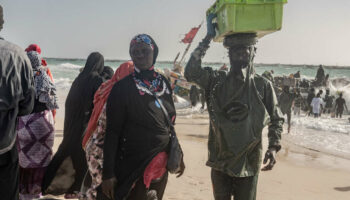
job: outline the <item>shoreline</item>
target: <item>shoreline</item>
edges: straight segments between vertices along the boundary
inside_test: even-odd
[[[345,200],[349,199],[350,193],[350,160],[330,155],[302,147],[283,139],[286,134],[282,134],[282,149],[277,155],[277,163],[272,171],[264,172],[260,172],[258,185],[257,200],[327,200],[332,199],[341,200]],[[206,166],[207,156],[208,156],[207,141],[209,126],[208,114],[197,114],[183,116],[178,116],[175,127],[184,152],[184,156],[186,168],[184,175],[180,178],[176,178],[174,174],[170,176],[163,200],[213,200],[212,188],[210,174],[210,168]],[[55,152],[63,138],[63,124],[64,108],[62,104],[56,119],[56,131],[54,147]],[[263,152],[266,152],[267,142],[267,129],[265,128],[263,134]],[[55,197],[59,199],[63,199],[63,197]]]

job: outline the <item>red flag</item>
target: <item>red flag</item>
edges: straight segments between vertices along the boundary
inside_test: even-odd
[[[193,40],[201,26],[200,24],[198,27],[195,27],[193,28],[186,34],[184,39],[182,39],[182,42],[186,44],[192,43]]]

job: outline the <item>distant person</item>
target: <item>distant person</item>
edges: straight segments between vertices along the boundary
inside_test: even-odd
[[[322,82],[325,78],[325,73],[324,69],[322,65],[319,65],[319,69],[318,67],[317,73],[315,79],[317,81],[318,81]]]
[[[289,133],[290,133],[291,123],[291,115],[293,102],[295,98],[295,94],[290,92],[290,87],[288,86],[284,86],[283,89],[282,93],[279,97],[279,104],[283,115],[287,114],[288,132]]]
[[[313,99],[316,95],[315,94],[315,89],[313,88],[311,88],[309,92],[307,97],[307,101],[309,109],[308,116],[310,116],[313,112],[311,103]]]
[[[318,91],[320,92],[316,93],[319,94],[321,99],[324,99],[322,98],[323,92],[322,88],[321,90]],[[322,111],[319,113],[319,118],[322,114]],[[322,110],[324,109],[324,108],[323,106]],[[316,95],[316,96],[317,96],[318,95]]]
[[[335,104],[336,117],[342,118],[343,113],[344,109],[344,107],[345,107],[347,111],[348,111],[348,110],[345,99],[343,97],[342,99],[343,93],[340,93],[338,98],[336,99]]]
[[[34,105],[34,100],[35,94],[34,90],[33,75],[31,64],[23,49],[7,41],[0,37],[0,178],[0,198],[3,200],[19,200],[19,162],[16,142],[17,134],[16,136],[17,117],[26,115],[31,113]],[[4,24],[3,15],[3,9],[0,4],[0,32]]]
[[[328,113],[329,115],[332,111],[333,106],[334,96],[331,96],[330,93],[330,89],[326,89],[326,94],[324,100],[325,104],[325,108],[323,112],[324,113]]]
[[[54,132],[55,130],[52,110],[58,109],[56,93],[56,88],[50,77],[47,73],[47,69],[41,65],[42,61],[39,55],[36,51],[29,51],[27,55],[31,62],[34,76],[35,94],[34,110],[29,114],[18,118],[17,135],[18,140],[17,145],[19,153],[20,176],[19,185],[20,199],[31,199],[40,198],[42,181],[46,168],[51,160],[52,154],[52,149],[54,142]]]
[[[111,67],[107,66],[104,66],[102,74],[102,77],[106,80],[107,80],[111,79],[114,73],[114,71]]]
[[[317,97],[314,97],[311,103],[311,105],[313,109],[313,113],[315,118],[318,118],[319,117],[323,107],[324,103],[321,97],[320,98],[320,93],[319,93],[315,96]]]
[[[60,195],[65,193],[65,198],[75,198],[79,197],[79,193],[83,179],[87,171],[87,165],[85,157],[85,153],[81,145],[83,134],[85,130],[94,106],[93,103],[94,94],[102,83],[104,79],[101,75],[104,67],[104,58],[100,53],[94,52],[89,55],[83,70],[73,82],[67,97],[65,105],[64,134],[63,140],[47,169],[44,179],[42,189],[43,194],[51,194]],[[60,183],[63,177],[68,182],[65,184]],[[65,173],[59,173],[63,171]]]
[[[194,107],[197,105],[199,98],[199,89],[195,86],[197,85],[192,85],[189,92],[190,102],[191,100],[191,106]]]
[[[274,83],[273,70],[269,71],[265,71],[262,75],[263,77],[267,79],[273,83]]]
[[[218,70],[224,71],[228,71],[228,68],[226,64],[222,64],[224,65]]]
[[[303,106],[304,102],[304,100],[300,93],[300,89],[298,88],[296,92],[296,94],[294,102],[294,115],[296,115],[300,116],[301,110]]]
[[[325,86],[327,86],[328,88],[329,82],[329,75],[328,73],[325,77],[324,81],[322,85]]]
[[[200,98],[201,106],[201,112],[204,112],[205,105],[206,101],[205,94],[205,90],[203,89],[199,89]]]
[[[128,61],[119,66],[112,78],[108,81],[102,84],[96,92],[94,98],[94,108],[87,127],[83,140],[82,144],[84,149],[85,149],[87,162],[91,179],[91,183],[85,183],[84,186],[87,189],[83,189],[83,194],[82,199],[95,200],[97,199],[97,192],[98,188],[102,182],[103,166],[103,148],[106,129],[106,103],[110,93],[114,85],[125,77],[134,72],[134,66],[132,61]],[[89,179],[86,178],[85,182],[88,182]]]
[[[294,74],[294,78],[301,78],[300,71],[298,71]]]
[[[50,69],[47,65],[47,63],[45,59],[41,58],[41,68],[46,71],[47,74],[50,78],[52,82],[53,84],[54,82],[54,81],[52,73]],[[36,44],[31,44],[24,50],[27,52],[34,51],[38,53],[40,55],[42,51],[41,50],[40,46]],[[56,113],[56,109],[54,109],[52,110],[51,111],[53,115],[54,120],[55,119]]]
[[[325,81],[325,77],[326,77],[324,69],[322,65],[320,65],[317,71],[317,73],[315,79],[313,83],[313,86],[315,87],[326,86],[324,85]]]

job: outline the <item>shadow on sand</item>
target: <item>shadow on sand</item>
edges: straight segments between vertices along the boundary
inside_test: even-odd
[[[190,134],[186,134],[186,136],[198,138],[203,139],[208,139],[208,136],[206,135],[200,135]]]
[[[350,186],[346,187],[335,187],[334,190],[342,192],[350,192]]]

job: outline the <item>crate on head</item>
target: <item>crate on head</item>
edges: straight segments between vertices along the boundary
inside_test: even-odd
[[[222,42],[225,36],[230,35],[237,33],[256,33],[259,38],[267,34],[280,30],[282,26],[283,8],[284,4],[287,3],[287,0],[217,0],[215,4],[212,7],[208,9],[207,14],[214,13],[217,15],[216,20],[217,25],[216,34],[214,41],[218,42]]]

